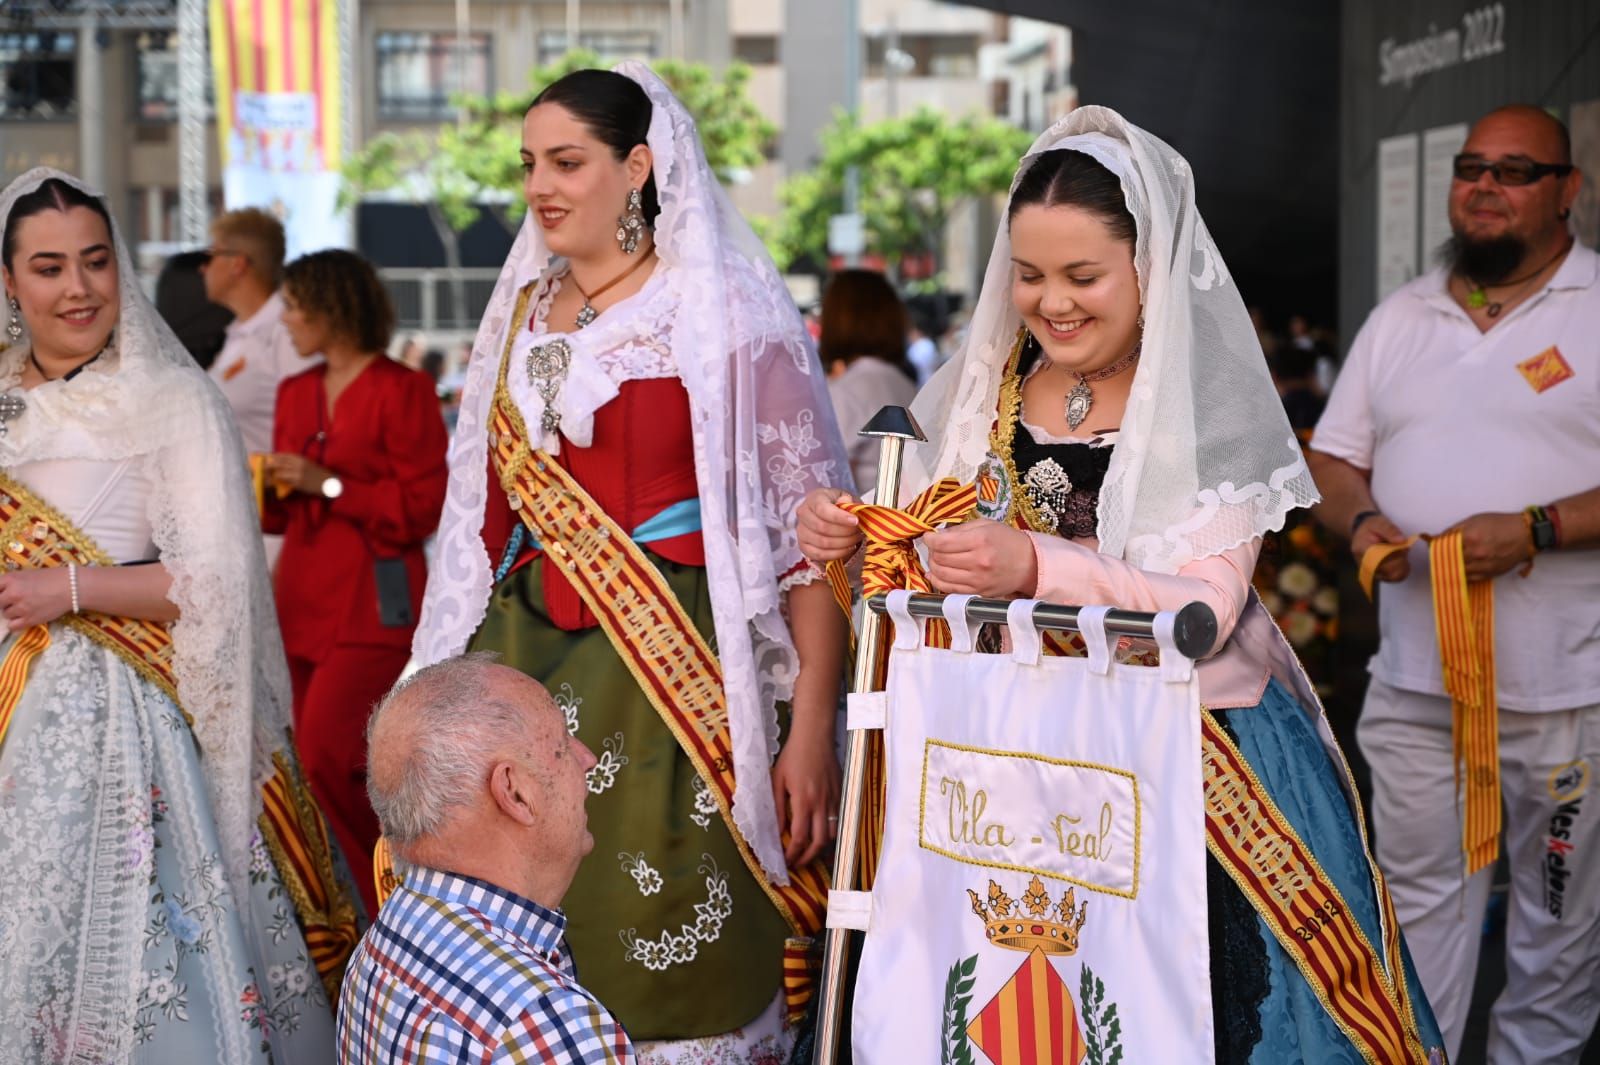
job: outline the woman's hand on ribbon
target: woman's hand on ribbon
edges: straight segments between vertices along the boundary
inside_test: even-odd
[[[798,543],[803,556],[820,565],[850,558],[859,546],[863,535],[854,516],[839,507],[836,503],[853,501],[849,493],[837,488],[817,488],[808,493],[798,509],[797,532]]]
[[[1351,552],[1359,564],[1368,549],[1378,544],[1393,543],[1402,543],[1408,538],[1394,523],[1380,512],[1362,522],[1351,539]],[[1374,573],[1378,581],[1394,582],[1404,581],[1410,574],[1410,564],[1408,552],[1398,550],[1380,564]]]
[[[1462,535],[1462,549],[1467,581],[1491,580],[1517,567],[1531,563],[1535,553],[1528,521],[1522,513],[1483,513],[1468,518],[1446,531],[1460,531]]]
[[[5,619],[7,632],[18,632],[39,624],[49,624],[70,612],[72,603],[69,575],[65,566],[52,568],[21,570],[0,575],[0,613]]]
[[[1011,598],[1034,595],[1038,584],[1037,561],[1032,541],[1027,534],[1008,525],[987,519],[978,519],[929,533],[922,538],[928,549],[928,576],[935,588],[944,593],[974,594],[994,598]]]
[[[813,861],[837,835],[841,774],[834,743],[833,710],[829,706],[824,713],[792,715],[790,732],[780,752],[772,772],[772,784],[778,824],[788,835],[784,859],[792,869]]]

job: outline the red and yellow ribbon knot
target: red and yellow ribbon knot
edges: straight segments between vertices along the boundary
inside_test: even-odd
[[[1428,538],[1435,620],[1445,688],[1452,701],[1452,727],[1457,793],[1462,799],[1463,815],[1462,845],[1468,876],[1495,861],[1502,825],[1495,667],[1493,582],[1467,580],[1461,532],[1453,531]],[[1362,557],[1360,579],[1370,599],[1376,568],[1393,553],[1407,549],[1421,537],[1414,536],[1399,544],[1373,544]]]
[[[945,524],[964,521],[971,517],[977,503],[977,486],[962,484],[953,478],[945,478],[929,486],[903,509],[883,505],[854,502],[839,503],[840,508],[856,517],[865,540],[862,579],[862,598],[902,589],[925,593],[933,590],[915,548],[915,540]],[[841,609],[850,614],[850,588],[845,563],[835,560],[827,565],[828,578]],[[935,633],[944,627],[942,622],[930,623],[930,644],[935,642]],[[939,646],[948,646],[948,631]]]

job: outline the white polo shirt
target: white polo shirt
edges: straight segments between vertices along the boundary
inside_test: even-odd
[[[1600,255],[1576,244],[1548,285],[1482,333],[1448,294],[1442,268],[1421,276],[1394,293],[1374,310],[1357,336],[1310,446],[1372,472],[1371,488],[1378,507],[1405,533],[1436,533],[1479,512],[1513,512],[1600,487]],[[1600,703],[1600,550],[1543,552],[1526,579],[1515,569],[1495,580],[1496,671],[1500,706],[1519,711],[1553,711]],[[1411,576],[1399,584],[1382,584],[1379,596],[1380,647],[1370,666],[1372,675],[1397,688],[1444,696],[1425,542],[1411,548]]]
[[[275,292],[249,320],[232,322],[227,328],[225,342],[208,371],[232,407],[247,453],[263,453],[272,451],[273,424],[278,386],[285,378],[306,369],[320,361],[320,356],[304,358],[298,355],[282,322],[284,306],[280,295]]]

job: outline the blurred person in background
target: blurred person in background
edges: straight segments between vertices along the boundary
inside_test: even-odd
[[[202,273],[209,256],[206,251],[189,251],[171,256],[163,265],[156,284],[155,301],[156,309],[203,370],[211,366],[226,340],[226,330],[234,317],[232,312],[208,298]]]
[[[262,455],[272,449],[274,410],[280,385],[287,376],[304,371],[308,364],[298,355],[282,322],[284,305],[279,292],[285,253],[285,233],[280,221],[270,213],[256,208],[243,208],[220,215],[212,224],[210,247],[204,251],[201,272],[208,298],[234,315],[222,347],[207,370],[234,412],[248,455]],[[282,541],[270,533],[264,539],[269,569],[275,568]]]
[[[7,676],[0,753],[0,894],[7,912],[0,925],[0,1060],[10,1065],[52,1065],[72,1061],[257,1065],[334,1061],[331,997],[357,935],[355,906],[338,882],[288,737],[289,689],[242,447],[229,408],[141,292],[131,259],[101,197],[64,173],[36,168],[0,193],[8,345],[0,356],[0,521],[16,531],[0,581],[1,651]]]
[[[849,471],[818,360],[781,278],[707,165],[692,116],[647,66],[627,61],[613,71],[579,70],[547,86],[526,113],[521,132],[523,191],[529,210],[478,330],[451,455],[450,491],[415,652],[423,666],[472,649],[493,651],[552,691],[574,735],[597,751],[589,807],[596,852],[566,895],[569,943],[585,985],[627,1028],[644,1063],[786,1061],[795,1033],[783,976],[819,930],[823,850],[835,835],[840,775],[833,732],[847,630],[825,579],[801,555],[792,530],[793,510],[810,487],[848,483]],[[767,739],[783,737],[774,762]]]
[[[1291,425],[1303,442],[1307,440],[1326,404],[1326,396],[1319,383],[1317,375],[1318,354],[1314,350],[1290,345],[1268,359],[1268,364]]]
[[[399,676],[406,663],[427,576],[422,544],[436,529],[445,492],[447,440],[432,380],[385,355],[395,317],[386,292],[368,261],[348,251],[330,249],[299,258],[285,271],[283,324],[298,352],[306,358],[320,353],[326,361],[285,381],[280,390],[268,473],[277,490],[268,491],[263,526],[285,537],[276,579],[277,605],[292,679],[297,742],[310,784],[344,850],[371,914],[377,911],[370,858],[380,830],[367,800],[362,738],[370,709]]]
[[[859,436],[861,428],[885,405],[908,407],[916,392],[916,374],[907,357],[906,340],[909,319],[905,306],[888,280],[879,272],[849,268],[834,274],[823,294],[818,353],[829,375],[828,389],[849,456],[851,470],[858,493],[871,491],[876,482],[879,439]]]
[[[307,368],[305,360],[297,353],[282,322],[284,306],[278,290],[283,274],[285,239],[282,224],[271,214],[253,207],[227,212],[213,221],[210,247],[205,250],[202,270],[207,298],[234,314],[222,348],[208,370],[234,411],[247,451],[258,454],[270,450],[273,433],[274,407],[282,380]]]
[[[1318,692],[1325,701],[1333,694],[1333,656],[1339,629],[1339,572],[1343,551],[1336,538],[1315,521],[1309,509],[1297,508],[1285,516],[1283,529],[1267,535],[1252,580],[1260,598],[1296,652]],[[1288,420],[1302,446],[1310,439],[1311,432],[1327,401],[1316,379],[1317,353],[1295,345],[1282,345],[1267,361]]]
[[[1248,309],[1249,318],[1265,356],[1270,362],[1277,352],[1281,344],[1281,340],[1277,333],[1273,330],[1267,321],[1265,313],[1259,306],[1251,305]]]
[[[943,332],[930,310],[918,303],[908,307],[908,343],[906,349],[906,358],[914,374],[915,382],[919,387],[927,382],[943,360],[936,338]]]

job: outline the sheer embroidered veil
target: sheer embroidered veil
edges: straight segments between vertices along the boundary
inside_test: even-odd
[[[648,137],[661,209],[654,228],[660,273],[677,303],[665,336],[691,403],[695,427],[695,458],[716,639],[728,700],[736,782],[733,820],[769,874],[787,882],[769,775],[778,735],[775,702],[791,697],[799,660],[780,603],[781,584],[810,580],[795,539],[793,513],[806,492],[816,487],[848,485],[850,476],[819,362],[796,309],[763,247],[732,205],[707,164],[693,119],[664,83],[644,65],[628,61],[614,69],[641,85],[653,105]],[[481,534],[489,484],[486,426],[507,332],[528,326],[512,319],[519,291],[566,264],[553,256],[531,214],[520,229],[475,337],[450,456],[451,476],[434,565],[413,652],[422,665],[461,653],[484,618],[491,590],[492,568]]]
[[[1245,306],[1196,208],[1193,177],[1185,159],[1165,143],[1104,107],[1088,106],[1072,111],[1039,137],[1019,165],[1017,180],[1043,152],[1066,148],[1089,154],[1118,177],[1137,227],[1136,257],[1145,319],[1142,352],[1112,461],[1100,493],[1098,512],[1099,551],[1165,574],[1281,527],[1288,510],[1316,502],[1318,495],[1273,384]],[[903,491],[910,495],[943,476],[970,482],[987,455],[1003,370],[1022,323],[1011,301],[1011,243],[1003,225],[995,243],[964,347],[918,395],[912,410],[931,440],[909,450]]]
[[[47,382],[26,393],[26,412],[12,420],[0,444],[0,468],[30,461],[147,459],[151,487],[149,516],[160,559],[172,576],[170,597],[182,613],[172,630],[179,703],[193,721],[230,888],[241,910],[248,910],[251,841],[261,806],[260,788],[274,771],[272,755],[286,746],[291,711],[288,679],[242,442],[227,403],[142,293],[129,251],[114,222],[112,232],[120,280],[119,318],[110,350],[70,382]],[[76,177],[40,167],[21,175],[0,194],[0,225],[18,200],[52,177],[99,197]],[[0,354],[0,370],[9,379],[18,374],[29,343],[26,332],[19,343]],[[92,433],[58,433],[54,425],[87,424]]]

